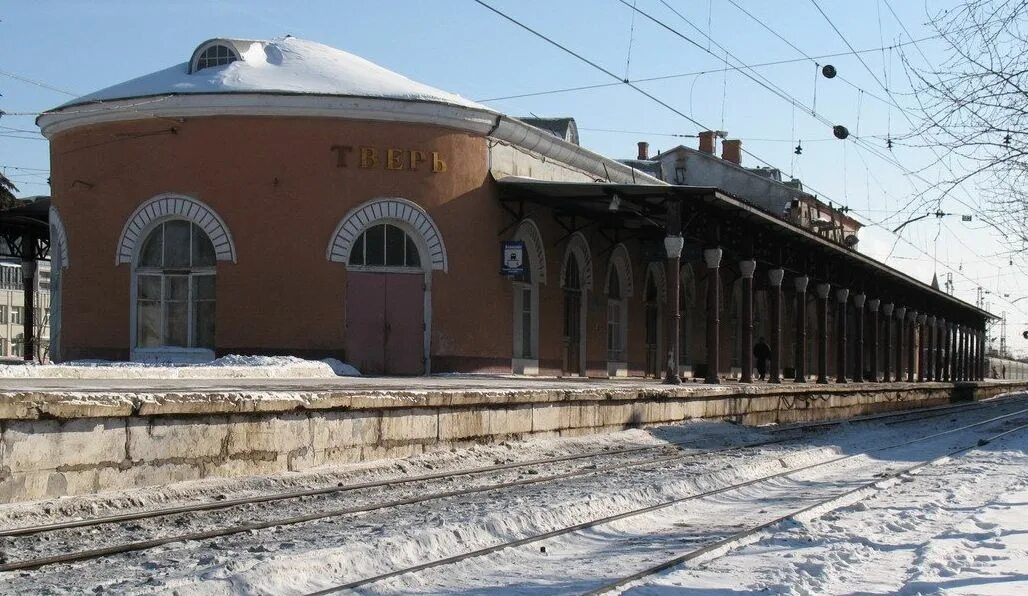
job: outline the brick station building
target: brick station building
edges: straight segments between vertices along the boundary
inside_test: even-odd
[[[751,380],[753,340],[764,335],[772,347],[772,379],[947,379],[980,378],[984,324],[990,315],[861,254],[852,247],[857,226],[797,187],[713,154],[712,144],[621,163],[579,147],[574,123],[526,122],[443,91],[418,83],[345,52],[290,37],[269,41],[215,39],[203,43],[181,64],[84,96],[41,115],[37,121],[52,147],[53,358],[98,358],[149,361],[202,361],[229,353],[338,357],[371,374],[421,374],[446,371],[599,376],[695,376],[711,382],[730,376]],[[524,250],[521,269],[501,275],[502,246]]]

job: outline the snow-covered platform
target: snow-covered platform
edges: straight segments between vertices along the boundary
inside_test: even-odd
[[[651,380],[574,380],[473,376],[370,378],[363,377],[146,379],[142,378],[0,378],[0,503],[217,476],[265,474],[332,464],[410,455],[429,450],[534,436],[571,436],[694,419],[726,419],[748,424],[787,423],[841,418],[889,410],[910,409],[985,398],[1028,387],[1026,382],[847,384],[664,385]]]

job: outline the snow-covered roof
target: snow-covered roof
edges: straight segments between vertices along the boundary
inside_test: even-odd
[[[315,42],[288,36],[268,41],[238,40],[224,39],[225,45],[241,49],[239,59],[226,65],[209,67],[191,73],[193,64],[189,61],[115,85],[78,98],[60,106],[57,110],[77,105],[163,95],[255,93],[317,95],[377,98],[440,103],[494,112],[491,109],[457,95],[417,82],[350,53]],[[220,40],[209,40],[199,47],[205,46]]]

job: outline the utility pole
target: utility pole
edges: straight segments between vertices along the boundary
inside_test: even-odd
[[[946,293],[952,295],[954,289],[952,272],[947,272],[946,277],[945,285],[945,289]]]
[[[1006,311],[1001,311],[1001,318],[1000,322],[1001,326],[1000,337],[1000,356],[1006,359],[1007,355],[1007,347],[1006,349],[1007,342],[1006,338],[1007,330],[1007,326]]]

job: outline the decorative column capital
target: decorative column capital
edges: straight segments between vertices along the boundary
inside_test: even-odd
[[[830,292],[831,286],[829,283],[822,283],[816,285],[816,291],[819,298],[823,299],[827,299]]]
[[[917,320],[918,324],[923,325],[924,325],[927,319],[927,315],[926,315],[922,313],[922,314],[917,315]]]
[[[797,293],[805,293],[807,289],[809,278],[806,276],[802,276],[794,278],[795,289]]]
[[[842,303],[846,303],[848,299],[849,295],[849,289],[839,289],[836,291],[836,295],[838,302]]]
[[[744,260],[739,262],[739,266],[743,279],[752,279],[757,265],[756,261],[752,259]]]
[[[714,269],[719,267],[723,252],[721,248],[712,248],[703,250],[703,257],[708,268]]]
[[[918,314],[916,310],[910,309],[909,311],[908,309],[906,316],[907,320],[912,322],[916,319]]]
[[[897,307],[894,312],[897,319],[902,320],[903,320],[907,310],[905,307]]]
[[[929,326],[933,326],[933,328],[936,324],[937,320],[936,316],[932,315],[932,316],[927,317],[927,322]]]
[[[867,302],[870,312],[877,312],[881,303],[880,299],[872,299]]]
[[[866,298],[866,294],[860,293],[853,296],[853,300],[854,304],[857,309],[862,309],[864,306]]]
[[[781,268],[773,269],[768,272],[770,284],[773,287],[781,287],[785,274],[785,270]]]
[[[882,310],[883,314],[887,317],[892,317],[894,310],[894,303],[887,303],[882,306]]]
[[[674,235],[669,235],[664,238],[664,245],[667,256],[667,258],[680,258],[684,245],[684,240],[682,236]]]

